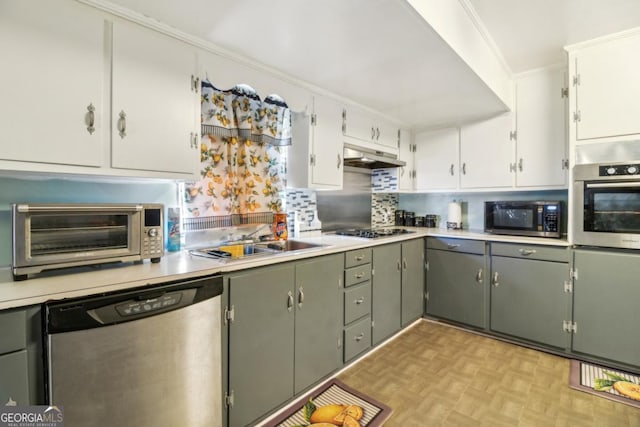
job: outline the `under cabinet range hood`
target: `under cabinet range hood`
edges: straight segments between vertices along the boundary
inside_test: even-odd
[[[344,165],[359,168],[374,169],[389,168],[402,167],[406,165],[405,161],[398,160],[396,155],[375,150],[344,144],[344,151],[343,155],[344,161]]]

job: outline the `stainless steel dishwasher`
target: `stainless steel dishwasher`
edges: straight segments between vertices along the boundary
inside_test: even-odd
[[[48,404],[63,406],[65,426],[217,426],[222,425],[220,307],[222,288],[222,276],[209,276],[200,278],[81,299],[46,304],[46,340],[48,361]]]

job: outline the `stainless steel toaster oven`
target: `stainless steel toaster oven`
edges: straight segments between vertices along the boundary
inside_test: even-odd
[[[140,262],[147,259],[158,263],[164,254],[163,221],[163,204],[13,204],[12,209],[13,241],[13,254],[12,269],[14,280],[23,280],[33,273],[39,273],[45,270],[115,262]]]

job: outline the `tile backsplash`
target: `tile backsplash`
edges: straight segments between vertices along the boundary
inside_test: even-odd
[[[390,193],[372,193],[372,214],[371,223],[372,227],[394,226],[395,213],[398,203],[398,194]]]

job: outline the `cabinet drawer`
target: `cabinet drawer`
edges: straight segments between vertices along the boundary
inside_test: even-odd
[[[371,264],[366,264],[346,269],[345,270],[345,287],[351,286],[355,284],[360,283],[371,280]]]
[[[369,281],[344,291],[344,323],[346,325],[370,313],[371,307],[371,282]]]
[[[7,353],[26,348],[26,317],[24,309],[19,311],[8,311],[0,312],[0,341],[0,354]]]
[[[16,352],[0,356],[0,401],[2,405],[9,401],[9,397],[19,405],[27,405],[31,403],[29,397],[29,384],[28,380],[29,376],[26,350]]]
[[[345,362],[353,358],[367,349],[371,346],[371,321],[369,315],[367,317],[348,327],[344,331],[344,358]]]
[[[351,267],[364,264],[371,263],[372,256],[372,252],[370,248],[366,248],[364,249],[349,251],[345,253],[345,268]]]
[[[565,262],[565,263],[569,261],[569,252],[567,248],[563,247],[554,247],[534,245],[508,244],[504,243],[491,243],[491,254],[494,256],[500,256],[548,261]]]
[[[480,240],[474,240],[451,238],[437,238],[431,237],[427,239],[427,248],[430,249],[446,250],[460,252],[479,254],[483,255],[485,252],[485,242]]]

